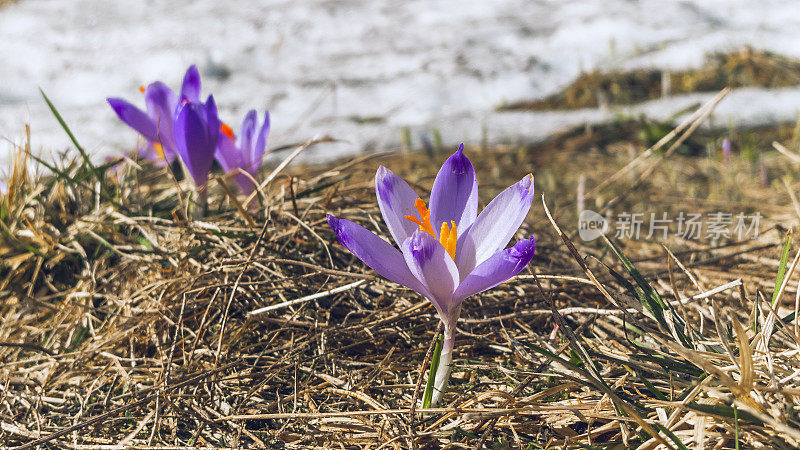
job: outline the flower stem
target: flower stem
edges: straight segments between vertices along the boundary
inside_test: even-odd
[[[194,219],[199,219],[207,215],[208,211],[208,199],[207,184],[202,186],[196,187],[195,191],[197,195],[196,200],[190,205],[191,211],[190,216]]]
[[[435,378],[432,400],[430,406],[435,408],[441,399],[447,387],[451,371],[452,363],[452,355],[455,339],[455,326],[449,326],[446,324],[444,330],[444,337],[438,367]]]

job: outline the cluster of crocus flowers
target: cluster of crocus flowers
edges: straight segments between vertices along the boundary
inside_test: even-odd
[[[391,281],[412,289],[430,300],[444,325],[444,337],[431,406],[438,404],[446,387],[450,374],[456,326],[462,303],[466,298],[494,287],[521,272],[533,258],[535,246],[534,238],[520,240],[511,247],[505,248],[528,214],[533,197],[533,176],[529,174],[502,192],[478,214],[478,190],[474,167],[464,154],[462,143],[457,152],[448,158],[439,171],[433,185],[429,207],[403,179],[381,165],[376,174],[375,187],[380,210],[389,231],[400,250],[368,230],[353,222],[328,215],[327,220],[341,244],[379,274]]]
[[[213,162],[216,158],[223,170],[230,173],[244,194],[250,194],[254,188],[253,179],[256,175],[265,151],[269,127],[268,112],[264,124],[256,137],[255,130],[257,119],[255,111],[250,111],[246,116],[238,142],[231,128],[219,119],[216,104],[212,95],[204,102],[200,101],[201,83],[197,66],[192,65],[185,74],[179,95],[163,83],[158,81],[140,89],[145,98],[146,111],[143,111],[126,100],[118,98],[109,98],[108,102],[121,120],[145,138],[147,144],[139,149],[140,156],[160,164],[171,164],[178,156],[197,186],[202,189],[207,183]]]

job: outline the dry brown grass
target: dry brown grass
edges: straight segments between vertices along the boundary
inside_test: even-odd
[[[499,110],[540,110],[594,108],[606,105],[623,105],[658,99],[665,95],[718,91],[726,87],[734,88],[750,86],[772,88],[800,85],[800,60],[745,47],[736,52],[711,54],[702,67],[678,71],[667,71],[656,69],[646,69],[616,72],[604,72],[597,70],[582,74],[562,91],[543,99],[517,102],[499,106]]]
[[[9,6],[20,1],[21,0],[0,0],[0,8],[2,8],[8,6]]]
[[[769,178],[763,186],[759,163],[736,157],[728,167],[715,157],[651,156],[596,193],[591,190],[610,177],[644,149],[634,141],[589,131],[564,134],[538,146],[467,150],[478,170],[482,204],[509,184],[531,171],[556,224],[569,235],[560,237],[538,200],[520,234],[537,236],[537,255],[526,273],[493,290],[465,301],[454,357],[457,366],[442,409],[409,411],[438,320],[432,307],[415,293],[376,277],[336,241],[323,219],[328,211],[386,235],[374,197],[372,178],[379,163],[390,167],[426,193],[445,155],[383,154],[329,164],[291,167],[275,177],[256,208],[242,214],[217,185],[211,187],[209,213],[201,219],[183,219],[188,195],[161,168],[128,166],[121,180],[74,182],[86,172],[79,162],[65,164],[61,177],[29,179],[21,175],[3,200],[0,283],[0,444],[5,445],[93,448],[167,446],[327,448],[576,448],[677,447],[666,431],[688,447],[734,448],[737,434],[743,447],[792,448],[800,444],[797,321],[790,319],[770,332],[766,349],[757,345],[771,321],[769,302],[775,282],[784,230],[798,222],[786,186],[796,191],[798,174],[782,155],[771,153],[761,160]],[[633,281],[605,242],[576,240],[576,187],[582,177],[590,193],[585,206],[598,210],[613,201],[616,211],[759,212],[764,215],[759,240],[683,241],[673,238],[664,243],[674,258],[656,241],[623,241],[624,251],[657,292],[688,325],[691,345],[683,345],[644,309],[628,288]],[[795,308],[796,275],[781,293],[780,316]],[[269,306],[274,309],[254,316],[250,312]]]

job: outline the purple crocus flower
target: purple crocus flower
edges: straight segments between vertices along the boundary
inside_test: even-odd
[[[217,160],[225,172],[239,171],[233,178],[244,195],[250,194],[255,188],[252,178],[256,176],[264,154],[270,126],[269,111],[265,112],[263,124],[256,135],[256,129],[258,122],[257,111],[250,110],[244,120],[237,140],[231,129],[223,123],[222,128],[223,135],[219,139],[216,156]],[[241,172],[247,172],[249,176]]]
[[[731,159],[731,143],[730,139],[726,138],[724,138],[722,143],[722,147],[724,159],[724,163],[726,167],[730,165]]]
[[[201,86],[199,73],[196,66],[192,65],[185,73],[180,96],[159,80],[145,87],[139,87],[145,97],[146,112],[121,98],[107,98],[108,102],[122,121],[135,130],[147,140],[147,144],[139,149],[139,154],[143,157],[158,162],[172,162],[178,154],[174,136],[174,124],[178,108],[182,101],[199,102]]]
[[[435,378],[432,405],[437,405],[449,379],[456,326],[462,303],[468,297],[496,286],[521,272],[533,258],[535,246],[534,238],[522,239],[510,248],[505,248],[527,215],[533,198],[533,176],[529,174],[501,193],[478,214],[478,193],[474,167],[463,153],[463,144],[443,164],[433,184],[429,209],[412,188],[398,176],[383,166],[378,169],[375,180],[378,203],[386,225],[400,250],[354,222],[328,215],[327,220],[341,244],[383,277],[416,291],[431,301],[444,325],[444,338],[438,371]]]
[[[217,108],[214,101],[213,96],[209,96],[206,103],[183,101],[178,110],[174,125],[174,139],[178,153],[197,186],[203,188],[207,182],[219,138],[221,124],[217,114]]]

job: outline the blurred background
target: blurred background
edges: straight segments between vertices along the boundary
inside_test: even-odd
[[[121,96],[143,106],[139,86],[160,79],[176,89],[187,66],[196,62],[203,76],[203,95],[214,93],[223,119],[237,129],[247,109],[270,109],[273,123],[270,148],[327,134],[343,141],[309,150],[305,156],[319,160],[386,148],[447,146],[459,143],[533,143],[566,128],[609,122],[624,117],[664,121],[676,119],[726,85],[737,88],[716,109],[711,126],[761,126],[795,120],[800,100],[800,28],[796,1],[721,1],[599,0],[552,1],[374,0],[238,1],[0,0],[0,138],[18,142],[25,124],[31,124],[33,149],[45,153],[66,150],[69,142],[40,97],[39,86],[52,99],[84,147],[99,157],[135,149],[137,135],[120,122],[105,102],[107,96]],[[7,160],[11,144],[0,145],[0,158]]]

